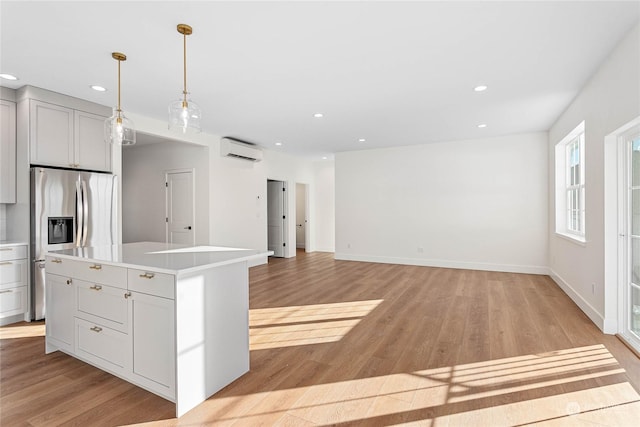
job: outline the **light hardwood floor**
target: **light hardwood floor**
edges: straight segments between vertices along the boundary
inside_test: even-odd
[[[295,259],[271,259],[268,265],[250,269],[251,371],[178,420],[174,418],[174,404],[59,352],[44,356],[43,325],[23,323],[0,328],[0,426],[110,426],[142,423],[155,426],[246,425],[306,426],[311,425],[450,425],[473,426],[517,425],[585,425],[636,426],[640,417],[640,360],[614,337],[602,334],[548,276],[335,261],[330,253],[299,254]]]

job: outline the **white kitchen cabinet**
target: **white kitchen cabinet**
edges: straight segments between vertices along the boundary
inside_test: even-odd
[[[34,99],[29,99],[29,129],[30,161],[33,165],[66,167],[102,171],[111,171],[111,146],[104,141],[104,121],[106,117]]]
[[[75,309],[64,308],[75,313],[75,348],[59,347],[65,352],[174,402],[176,406],[176,416],[181,416],[238,378],[249,370],[248,281],[248,262],[271,254],[248,249],[233,249],[217,247],[186,248],[181,245],[147,242],[117,245],[106,252],[103,248],[77,248],[50,252],[46,261],[47,275],[72,276],[76,287]],[[56,351],[56,344],[47,337],[47,352]],[[47,313],[56,301],[47,300]],[[127,315],[122,311],[125,303],[127,308]]]
[[[27,247],[26,245],[3,245],[0,249],[0,325],[3,325],[26,319],[25,316],[28,311],[27,305],[28,297]]]
[[[120,375],[126,375],[129,370],[130,360],[130,340],[128,334],[106,327],[100,323],[88,321],[75,317],[75,355],[99,367]]]
[[[46,274],[46,339],[47,353],[59,349],[69,352],[73,352],[74,348],[74,314],[75,312],[74,283],[72,278],[50,274]]]
[[[127,291],[120,288],[88,282],[80,280],[75,280],[76,301],[75,314],[76,317],[128,334],[129,324],[129,313],[127,299]]]
[[[106,117],[82,111],[75,110],[74,113],[74,146],[76,162],[84,169],[103,171],[111,171],[111,145],[104,140],[104,124]]]
[[[16,203],[16,106],[15,102],[0,100],[0,203]]]
[[[175,396],[175,363],[174,300],[136,292],[131,292],[130,300],[132,317],[132,380],[137,383],[169,399],[173,400]]]

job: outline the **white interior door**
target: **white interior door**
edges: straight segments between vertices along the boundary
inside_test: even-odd
[[[626,284],[623,294],[623,337],[640,352],[640,126],[637,126],[627,134],[626,148],[628,161],[627,188],[627,227],[625,248],[627,253],[625,267]]]
[[[170,171],[165,173],[166,199],[166,239],[168,243],[189,244],[191,245],[195,244],[194,215],[194,192],[193,171],[189,170],[185,171]]]
[[[273,251],[275,257],[284,257],[285,253],[284,249],[285,245],[285,190],[285,182],[269,180],[267,191],[268,241],[268,250]]]
[[[296,183],[296,247],[308,250],[308,226],[307,203],[308,205],[307,196],[307,185],[305,184]]]

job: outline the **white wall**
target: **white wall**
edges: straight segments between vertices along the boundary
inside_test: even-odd
[[[315,251],[318,231],[323,234],[319,238],[321,242],[332,241],[334,232],[332,215],[323,215],[316,219],[316,170],[312,161],[273,150],[264,150],[263,161],[255,163],[244,160],[220,156],[220,136],[205,133],[184,136],[167,132],[165,122],[141,116],[129,114],[136,124],[137,130],[156,137],[178,139],[207,148],[208,191],[207,206],[197,207],[198,214],[208,218],[208,244],[267,250],[267,179],[285,180],[288,187],[288,217],[293,219],[287,231],[287,256],[295,256],[295,183],[309,184],[310,251]],[[125,186],[135,173],[143,183],[145,170],[158,170],[159,166],[144,165],[142,154],[136,161],[140,168],[130,168],[124,172]],[[181,157],[177,153],[159,152],[157,156],[145,162],[180,167],[170,157]],[[318,185],[323,200],[333,195],[333,180],[325,180]],[[126,228],[125,240],[130,241],[138,239],[131,228]],[[161,201],[151,201],[154,211],[161,205],[164,213],[164,192]],[[124,200],[124,209],[129,209],[130,201]],[[142,146],[126,148],[130,150],[146,149]],[[332,166],[324,174],[332,175]],[[138,221],[140,228],[147,226]],[[147,232],[158,234],[156,229]],[[202,162],[203,156],[196,159]]]
[[[336,154],[335,166],[336,258],[343,259],[547,274],[547,133],[536,133],[485,139],[437,143],[415,146],[341,153]]]
[[[296,248],[305,248],[305,231],[306,223],[305,225],[306,201],[306,195],[305,184],[296,183],[296,193],[295,197],[296,209],[295,217],[296,227]],[[302,228],[297,226],[302,225]]]
[[[315,250],[325,252],[335,252],[335,161],[316,161],[314,165],[315,210],[314,215],[316,222],[315,228],[316,232],[315,246]]]
[[[122,197],[123,203],[123,242],[150,241],[165,241],[165,219],[166,215],[165,196],[165,172],[169,170],[182,169],[193,169],[195,185],[195,222],[194,227],[196,244],[209,244],[209,219],[207,214],[209,202],[209,187],[208,148],[176,141],[132,146],[123,149],[123,171],[122,175],[123,191]]]
[[[604,173],[604,144],[605,136],[640,115],[640,26],[636,26],[616,48],[549,131],[549,163],[551,171],[555,162],[553,147],[581,121],[585,119],[585,140],[586,244],[579,245],[555,235],[555,205],[554,194],[555,176],[550,176],[549,195],[549,263],[552,277],[595,323],[606,332],[616,332],[616,313],[617,295],[614,283],[612,289],[605,289],[604,282]]]

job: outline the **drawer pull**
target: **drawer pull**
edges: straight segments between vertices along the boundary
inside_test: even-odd
[[[154,274],[152,273],[148,273],[147,271],[147,273],[139,275],[140,278],[152,279],[154,276]]]
[[[89,329],[91,330],[98,333],[102,331],[102,328],[95,326]]]
[[[0,248],[0,251],[13,251],[13,248],[9,247],[10,248]]]
[[[11,293],[14,291],[12,290],[2,290],[4,291],[0,291],[0,294],[7,293]]]
[[[99,291],[103,288],[102,287],[101,285],[94,285],[90,286],[90,289],[94,290]]]
[[[66,282],[67,285],[71,285],[72,283],[72,279],[67,279]]]
[[[127,299],[132,296],[131,292],[126,292],[124,295],[125,299]]]
[[[0,265],[12,265],[12,262],[0,262]]]
[[[51,262],[56,263],[62,263],[62,260],[57,258],[53,259],[52,258]]]
[[[102,265],[96,264],[93,265],[88,267],[91,269],[97,270],[101,270],[102,269]]]

